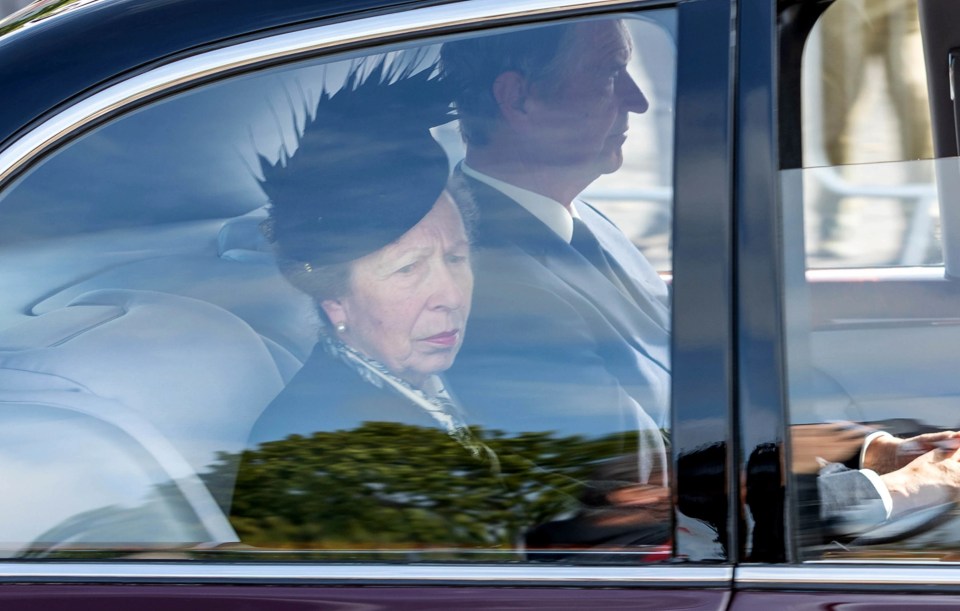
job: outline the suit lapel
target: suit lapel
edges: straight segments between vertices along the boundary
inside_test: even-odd
[[[644,304],[636,304],[619,290],[579,253],[520,205],[499,191],[464,174],[458,169],[451,180],[450,190],[455,197],[465,191],[474,201],[479,209],[480,219],[476,230],[475,243],[478,248],[495,250],[515,246],[535,259],[571,290],[579,294],[615,329],[622,339],[669,371],[669,331],[663,322],[669,318],[662,307],[646,300]],[[597,219],[593,218],[587,223],[597,225]],[[591,210],[591,216],[600,216]]]
[[[607,217],[588,204],[581,202],[577,209],[581,217],[597,238],[607,255],[611,266],[616,267],[621,279],[628,287],[638,306],[646,312],[664,329],[669,329],[670,317],[668,289],[656,271],[639,250]]]

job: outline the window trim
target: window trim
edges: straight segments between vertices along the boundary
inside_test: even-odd
[[[401,36],[424,35],[467,26],[484,25],[532,17],[557,16],[600,9],[630,9],[675,5],[673,0],[519,0],[474,0],[469,2],[427,7],[330,24],[325,24],[239,43],[170,62],[106,88],[56,114],[13,142],[0,153],[0,190],[22,168],[66,139],[119,111],[161,94],[222,75],[304,55],[330,51],[358,44],[383,43]]]
[[[346,49],[362,44],[380,44],[407,37],[430,35],[476,27],[518,23],[533,18],[579,16],[593,12],[676,7],[675,0],[475,0],[453,4],[426,7],[277,34],[171,61],[101,89],[50,117],[0,151],[0,189],[5,188],[40,157],[104,121],[161,96],[220,77],[273,64]],[[98,582],[153,583],[389,584],[394,585],[434,584],[637,587],[698,588],[729,588],[733,578],[733,567],[728,565],[649,565],[610,567],[586,566],[387,564],[256,563],[242,564],[199,560],[178,562],[126,562],[0,561],[0,583]]]
[[[329,564],[255,563],[163,562],[77,562],[0,562],[0,583],[61,582],[188,583],[231,583],[378,585],[490,585],[574,587],[595,586],[684,588],[689,587],[728,587],[733,577],[733,566],[658,566],[628,567],[501,565],[473,565]]]
[[[899,590],[922,590],[928,593],[933,589],[960,589],[960,574],[956,564],[938,563],[913,563],[897,560],[887,562],[871,560],[863,562],[849,561],[819,561],[796,566],[754,566],[738,567],[733,574],[737,588],[756,590],[822,590],[841,590],[846,592],[856,590],[876,590],[893,587]]]

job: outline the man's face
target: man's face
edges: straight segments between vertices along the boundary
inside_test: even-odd
[[[613,173],[623,164],[622,148],[628,127],[628,112],[642,113],[648,109],[648,102],[626,69],[632,52],[631,40],[622,23],[613,19],[579,24],[567,49],[561,50],[561,65],[556,72],[558,81],[536,83],[531,86],[525,105],[529,118],[528,155],[546,165],[567,167],[570,171],[591,181],[603,174]]]

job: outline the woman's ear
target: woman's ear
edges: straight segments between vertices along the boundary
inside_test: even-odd
[[[525,106],[528,90],[527,79],[517,71],[507,71],[499,75],[495,80],[492,87],[492,92],[502,115],[507,122],[513,124],[517,121],[525,120],[526,111]]]
[[[327,299],[320,302],[320,306],[323,310],[331,324],[335,327],[346,326],[348,323],[346,309],[340,299]]]

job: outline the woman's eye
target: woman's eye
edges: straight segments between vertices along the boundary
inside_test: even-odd
[[[393,273],[398,274],[402,276],[408,276],[415,273],[420,267],[421,260],[417,260],[407,264],[402,267],[398,267]]]

